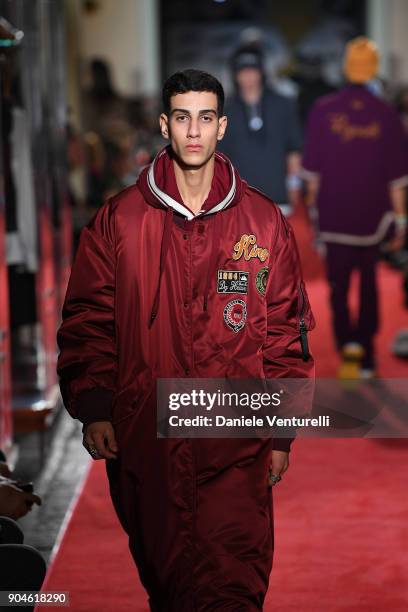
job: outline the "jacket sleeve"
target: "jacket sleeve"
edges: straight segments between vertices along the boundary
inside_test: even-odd
[[[315,321],[310,306],[303,279],[298,251],[293,229],[278,210],[277,231],[271,250],[271,258],[273,262],[267,284],[266,296],[267,302],[267,337],[263,352],[264,373],[267,379],[283,377],[288,378],[314,378],[314,359],[309,350],[307,333],[315,327]],[[289,451],[293,438],[275,438],[273,444],[274,449]]]
[[[57,333],[57,341],[60,351],[57,364],[57,372],[60,378],[60,388],[65,407],[71,415],[85,424],[100,420],[111,420],[111,406],[116,389],[117,360],[114,313],[115,275],[114,221],[109,200],[98,211],[92,220],[82,230],[76,255],[73,264],[62,311],[62,322]]]

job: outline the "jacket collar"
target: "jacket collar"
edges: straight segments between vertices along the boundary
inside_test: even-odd
[[[210,192],[199,213],[195,215],[183,201],[178,190],[175,177],[172,152],[169,145],[159,152],[151,164],[143,170],[138,180],[138,184],[145,198],[150,204],[164,208],[171,208],[189,221],[195,217],[214,214],[234,205],[241,199],[243,192],[243,182],[227,157],[219,152],[215,152],[215,169]]]

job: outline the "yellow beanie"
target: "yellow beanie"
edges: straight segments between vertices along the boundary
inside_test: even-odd
[[[370,80],[376,76],[379,68],[379,56],[378,49],[375,43],[364,36],[360,36],[348,42],[346,46],[344,60],[344,72],[347,80],[353,83],[364,83]]]

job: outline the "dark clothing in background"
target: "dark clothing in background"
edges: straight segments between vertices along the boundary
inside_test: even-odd
[[[317,78],[319,79],[298,79],[299,91],[297,100],[300,119],[303,128],[306,124],[308,115],[311,108],[316,101],[323,96],[335,93],[336,89],[327,83],[323,79]]]
[[[6,231],[15,231],[17,228],[16,201],[16,197],[11,165],[12,153],[10,143],[10,134],[12,130],[12,104],[8,99],[3,99],[0,107],[1,109],[2,146],[2,161],[4,177],[5,206],[6,220]]]
[[[26,271],[22,265],[8,265],[9,296],[10,309],[9,311],[10,319],[10,326],[13,330],[23,325],[32,325],[36,323],[38,319],[37,314],[36,289],[36,279],[35,274]]]
[[[8,264],[8,283],[9,299],[10,327],[14,329],[22,325],[35,323],[37,320],[35,286],[35,274],[27,270],[25,265],[17,264]],[[13,102],[4,98],[1,105],[2,147],[2,159],[4,178],[6,232],[18,232],[17,205],[16,191],[12,169],[13,152],[10,140],[13,127]]]
[[[288,203],[286,185],[287,163],[286,158],[289,153],[301,150],[302,144],[301,129],[295,103],[289,99],[266,88],[260,102],[260,113],[263,123],[261,129],[251,130],[249,126],[250,114],[250,108],[242,100],[239,95],[235,95],[227,104],[225,113],[229,122],[224,139],[218,144],[218,149],[229,156],[239,173],[248,183],[262,191],[279,204]]]
[[[18,524],[12,518],[0,516],[0,591],[39,591],[43,583],[47,569],[45,561],[39,552],[31,546],[23,544],[24,539],[24,535]],[[36,607],[33,605],[19,606],[19,610],[32,611]],[[0,605],[0,610],[9,611],[11,606],[4,606]]]
[[[39,591],[43,583],[47,569],[45,561],[39,552],[31,546],[24,545],[24,534],[17,522],[10,517],[0,516],[0,591]],[[6,462],[7,458],[0,448],[0,462]],[[34,606],[19,606],[19,610],[34,610]],[[9,610],[10,606],[0,606],[0,610]]]
[[[369,247],[351,246],[333,243],[327,243],[326,259],[328,280],[331,292],[330,297],[332,310],[334,330],[338,351],[348,342],[352,341],[360,343],[365,350],[365,354],[363,366],[369,368],[374,368],[372,339],[378,329],[379,318],[378,313],[378,292],[376,274],[376,266],[379,256],[379,249],[377,244]],[[359,292],[359,307],[357,320],[352,322],[347,299],[352,271],[357,269],[360,275]]]

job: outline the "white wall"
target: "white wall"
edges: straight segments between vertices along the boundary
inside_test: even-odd
[[[368,0],[367,5],[367,34],[378,44],[381,55],[381,67],[380,74],[394,82],[400,83],[404,82],[408,83],[408,0]]]
[[[159,25],[158,0],[97,0],[98,9],[90,13],[85,12],[80,4],[79,42],[81,59],[86,63],[91,58],[98,57],[108,60],[112,70],[113,81],[119,92],[125,95],[133,95],[139,93],[147,95],[156,94],[159,90]]]

